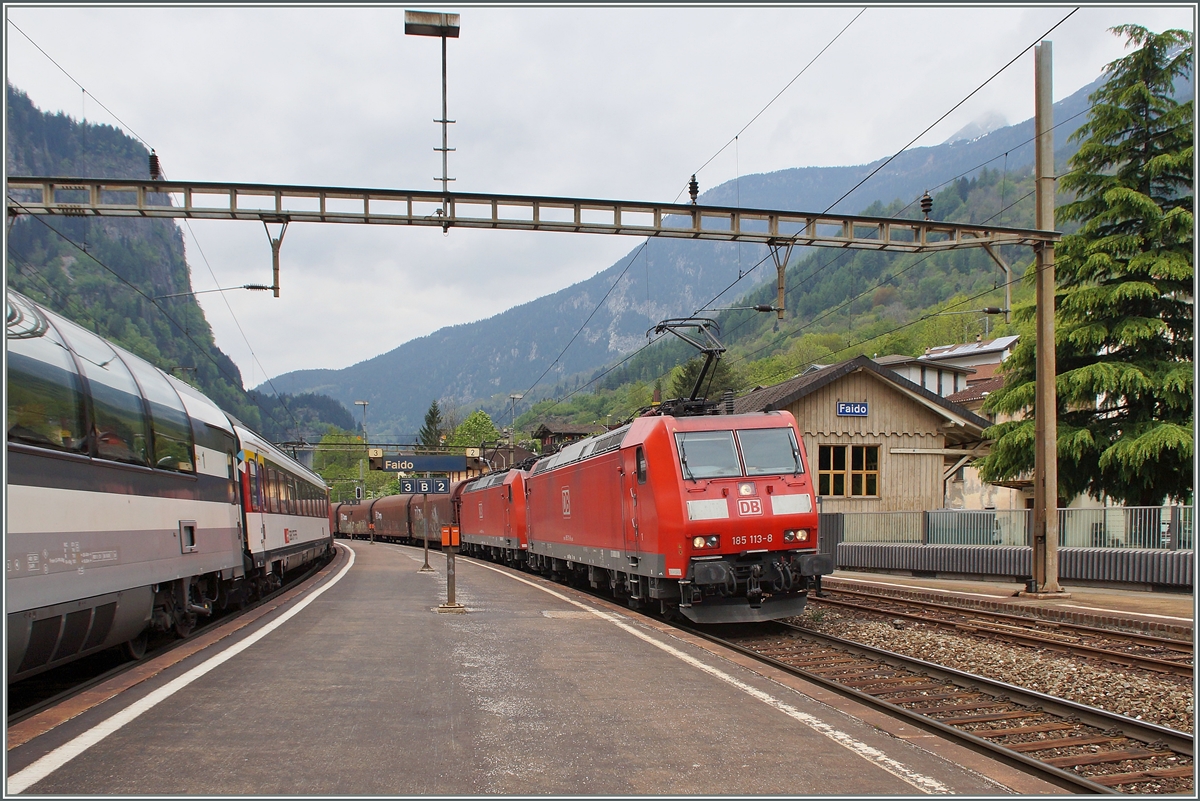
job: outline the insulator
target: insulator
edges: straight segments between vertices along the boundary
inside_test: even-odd
[[[149,171],[151,179],[157,180],[161,177],[161,173],[159,160],[153,148],[149,157]]]
[[[692,205],[696,205],[699,189],[695,173],[693,174],[688,185],[688,189]]]
[[[920,201],[921,209],[927,221],[933,205],[933,200],[926,190]]]
[[[753,307],[753,309],[758,312],[768,312],[775,311],[774,307],[768,304],[758,304]]]

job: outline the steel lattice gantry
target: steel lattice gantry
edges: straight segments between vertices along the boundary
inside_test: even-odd
[[[1056,232],[943,222],[694,205],[510,195],[233,183],[26,177],[7,177],[7,206],[10,217],[17,214],[255,220],[270,223],[314,222],[546,231],[760,243],[775,247],[796,245],[910,252],[915,253],[966,248],[1053,243],[1060,237]]]

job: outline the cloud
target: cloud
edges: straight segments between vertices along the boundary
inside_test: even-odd
[[[462,8],[462,36],[447,43],[452,188],[462,191],[672,201],[697,169],[702,190],[739,176],[797,166],[859,164],[892,154],[1065,15],[1064,7],[872,7],[731,146],[712,159],[860,10],[854,7],[489,7]],[[440,172],[441,44],[434,38],[404,36],[401,7],[9,7],[8,17],[160,154],[167,174],[173,179],[430,189]],[[228,293],[235,320],[218,294],[200,296],[219,343],[242,368],[248,386],[291,369],[347,366],[441,327],[481,319],[593,275],[637,247],[638,239],[581,235],[395,228],[296,224],[289,228],[282,250],[282,294]],[[1085,7],[1048,37],[1054,42],[1056,100],[1090,82],[1123,48],[1107,27],[1133,21],[1156,30],[1191,26],[1190,8]],[[270,250],[260,224],[195,221],[186,233],[195,289],[270,282]],[[43,109],[119,125],[11,27],[5,59],[8,79]],[[1028,54],[919,142],[933,145],[988,112],[1016,121],[1033,115],[1032,60]],[[216,283],[198,253],[207,254]]]

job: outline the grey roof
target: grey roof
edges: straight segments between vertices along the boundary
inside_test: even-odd
[[[960,418],[982,430],[991,425],[989,421],[901,376],[889,368],[881,366],[866,356],[859,357],[816,371],[805,373],[776,385],[755,390],[744,396],[735,400],[735,413],[748,413],[781,409],[826,386],[860,369],[869,370],[884,380],[893,384],[900,390],[916,396],[928,406],[936,408],[943,413]]]
[[[583,426],[551,422],[540,424],[537,430],[533,431],[535,436],[559,435],[589,435],[603,432],[607,430],[604,425],[589,425]]]
[[[946,400],[961,404],[981,400],[991,393],[1001,388],[1004,384],[1005,378],[1001,376],[995,376],[970,385],[966,389],[948,396]]]
[[[937,360],[926,357],[913,357],[900,354],[879,357],[872,359],[876,364],[892,368],[908,364],[928,366]],[[965,374],[974,373],[974,368],[950,364],[944,364],[936,363],[937,369]]]
[[[921,358],[928,361],[956,358],[1003,351],[1012,347],[1019,338],[1017,334],[979,342],[939,346],[929,349]]]

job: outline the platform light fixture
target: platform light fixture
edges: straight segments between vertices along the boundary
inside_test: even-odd
[[[510,394],[509,398],[512,404],[512,426],[510,430],[510,447],[515,447],[515,405],[517,401],[523,399],[523,393]]]
[[[442,66],[442,112],[441,119],[435,121],[441,123],[443,136],[442,147],[434,150],[441,150],[443,161],[443,168],[441,180],[444,195],[448,191],[448,182],[455,180],[448,177],[448,154],[452,149],[448,147],[448,132],[447,125],[455,121],[448,120],[447,107],[447,38],[459,38],[460,15],[432,12],[405,10],[405,35],[413,35],[437,37],[441,39]],[[442,210],[444,234],[449,232],[448,206],[444,200]]]
[[[366,417],[367,407],[370,401],[362,400],[357,400],[353,403],[362,407],[363,413],[363,435],[364,447],[369,448],[369,441],[367,436]],[[360,460],[360,481],[365,490],[364,462]]]

